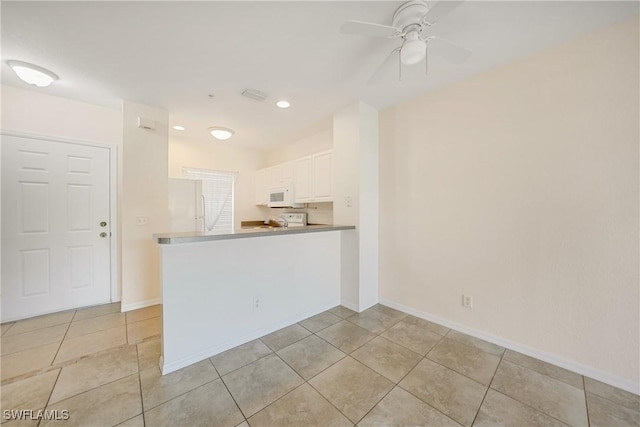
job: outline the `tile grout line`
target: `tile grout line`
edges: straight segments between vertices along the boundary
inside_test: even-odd
[[[287,396],[306,384],[308,383],[306,382],[303,377],[303,383],[300,384],[287,392],[286,393],[267,405],[259,410],[253,414],[252,414],[250,418],[256,415],[257,415],[263,411],[276,403]],[[248,418],[244,420],[248,423],[249,423]]]
[[[54,403],[57,404],[95,390],[104,386],[112,384],[125,378],[135,375],[137,373],[132,373],[121,377],[107,382],[82,391],[76,393],[68,396]],[[62,369],[69,366],[74,365],[80,361],[81,360],[59,368],[57,369]],[[114,347],[103,352],[104,353],[108,352],[108,350],[112,350],[119,347]],[[80,359],[86,360],[90,358]],[[124,348],[124,346],[119,346]]]
[[[337,361],[332,364],[308,380],[305,380],[305,383],[309,385],[312,389],[341,414],[350,422],[355,426],[357,424],[352,422],[350,418],[338,408],[323,394],[310,383],[309,380],[313,379],[330,368],[346,358],[350,356],[346,352],[344,357]]]
[[[506,349],[504,350],[503,350],[502,354],[494,372],[491,379],[488,384],[481,402],[477,410],[473,420],[471,424],[473,426],[476,420],[483,405],[489,390],[491,389],[491,385],[499,368],[506,353]]]
[[[245,364],[228,372],[227,372],[223,375],[226,376],[241,369],[270,355],[276,353],[263,343],[270,351],[270,353],[260,357]],[[222,352],[208,358],[209,360],[212,358],[224,353],[225,352]],[[222,377],[223,376],[218,373],[221,379]],[[216,367],[216,372],[218,372],[217,368]],[[259,341],[259,338],[255,339]],[[227,350],[228,351],[233,349],[234,348]],[[213,361],[210,362],[213,364]],[[215,365],[214,363],[214,367],[215,369]],[[250,341],[251,342],[254,340]]]
[[[216,378],[212,380],[211,380],[199,385],[198,386],[194,388],[179,394],[164,402],[160,403],[155,406],[149,408],[146,412],[149,412],[160,407],[181,397],[187,394],[195,391],[208,385],[217,380],[222,378]],[[131,418],[135,418],[135,415],[134,417]],[[141,414],[136,415],[137,416]],[[144,410],[143,413],[144,415]]]
[[[4,335],[17,323],[15,322],[8,322],[4,324],[9,324],[9,326],[0,336],[4,337]]]
[[[274,401],[260,410],[256,414],[260,412],[275,403],[301,386],[306,383],[314,390],[327,402],[332,406],[348,420],[352,422],[351,419],[338,408],[318,390],[312,385],[309,381],[332,367],[346,358],[349,357],[358,363],[361,363],[351,356],[349,355],[376,337],[377,335],[372,338],[364,343],[360,346],[350,352],[346,352],[337,347],[324,339],[315,332],[309,331],[311,334],[302,339],[305,339],[313,335],[320,339],[331,346],[344,354],[345,356],[334,362],[316,374],[308,380],[303,377],[291,366],[276,352],[273,352],[276,356],[299,376],[304,382],[300,386],[296,387]],[[346,319],[341,319],[341,320],[316,332],[320,332]],[[277,351],[279,351],[303,340],[301,339],[286,346]],[[386,379],[387,378],[383,376],[369,367],[363,364],[367,368],[371,370],[378,375]],[[366,329],[358,325],[356,325],[351,322],[348,322],[355,326],[359,327],[364,330]],[[368,334],[373,332],[367,330]],[[379,401],[373,406],[375,407]],[[358,423],[353,423],[355,425]]]
[[[464,375],[460,374],[453,370],[439,363],[427,358],[427,355],[445,338],[446,334],[441,336],[441,337],[438,341],[406,375],[398,382],[397,387],[406,392],[431,408],[457,423],[459,422],[451,416],[445,413],[439,409],[433,406],[429,403],[425,401],[420,397],[408,390],[403,388],[399,383],[406,378],[416,367],[422,360],[427,360],[431,362],[435,363],[441,366],[446,369],[463,376],[469,379],[469,378]],[[463,426],[464,426],[464,423],[458,423]]]
[[[509,359],[504,359],[505,361],[526,369],[530,370],[544,376],[556,381],[561,382],[565,384],[573,387],[579,390],[582,390],[586,392],[586,387],[583,375],[577,373],[572,371],[565,370],[576,375],[580,376],[583,384],[583,388],[582,389],[564,380],[539,371],[530,367]],[[532,358],[533,359],[541,362],[546,363],[550,366],[560,368],[560,367],[547,362],[542,361],[538,359]],[[505,353],[508,351],[514,351],[505,348]]]
[[[532,406],[528,403],[522,401],[517,398],[510,395],[505,392],[499,390],[491,387],[496,374],[498,370],[497,368],[496,371],[489,386],[489,388],[495,392],[500,394],[519,403],[536,412],[540,413],[553,419],[563,424],[568,425],[568,423],[559,419],[555,416],[548,413],[538,408]],[[538,373],[530,368],[523,367],[524,368],[532,371]],[[505,359],[504,361],[511,363],[513,363]],[[498,368],[501,367],[499,363]]]
[[[360,422],[372,411],[377,407],[379,403],[383,400],[397,387],[403,390],[399,385],[402,380],[414,370],[416,366],[420,363],[425,356],[422,356],[411,369],[409,369],[405,375],[396,382],[389,380],[393,383],[393,385],[390,390],[386,393],[360,418],[356,424]],[[377,372],[373,371],[380,375],[384,378],[389,379]],[[424,402],[426,404],[431,407],[432,406]]]
[[[363,420],[393,389],[397,387],[413,396],[426,405],[447,417],[447,418],[454,419],[431,405],[409,391],[400,386],[400,382],[409,375],[422,360],[427,359],[427,354],[441,342],[442,342],[447,334],[441,335],[432,331],[427,328],[416,325],[413,325],[440,336],[437,342],[423,355],[402,345],[389,340],[382,336],[382,334],[403,321],[408,315],[407,313],[406,315],[399,319],[395,317],[387,315],[398,320],[399,321],[384,329],[373,338],[351,352],[349,355],[369,343],[375,338],[379,337],[387,341],[400,346],[421,356],[420,360],[396,383],[394,385],[381,399],[377,401],[371,409],[361,418],[357,421],[359,422]],[[377,374],[387,379],[386,377],[364,364],[362,364],[372,370]],[[357,362],[362,363],[357,360],[354,358]],[[379,312],[385,315],[385,313]],[[404,322],[410,325],[410,323]],[[374,332],[370,331],[368,332],[372,333]]]
[[[338,408],[327,398],[318,390],[310,383],[308,381],[304,382],[307,384],[323,399],[339,412],[342,415],[352,424],[355,426],[356,424],[351,421],[351,419]],[[345,358],[341,359],[342,360]]]
[[[425,356],[425,358],[432,362],[441,366],[456,373],[485,387],[489,387],[502,360],[503,355],[499,356],[500,360],[499,360],[495,370],[490,381],[488,385],[486,385],[478,380],[473,378],[466,374],[458,371],[436,360],[427,357],[437,346],[443,340],[439,340],[437,344],[430,349]],[[473,346],[451,338],[444,336],[441,338],[447,338],[447,339],[456,341],[456,342],[465,346],[476,350],[489,355],[498,357],[497,355],[490,353]]]
[[[61,341],[51,362],[50,368],[51,367],[53,367],[55,363],[56,359],[65,340],[68,332],[71,326],[71,324],[77,313],[77,310],[74,310],[74,312]],[[62,370],[62,366],[60,369]]]
[[[591,427],[591,423],[589,413],[589,406],[587,396],[586,383],[585,378],[586,377],[582,376],[583,390],[584,393],[585,407],[587,419],[587,425]]]
[[[54,391],[61,374],[62,370],[62,368],[61,367],[56,377],[56,379],[50,393],[44,406],[45,411],[46,409],[49,405],[50,399],[51,401],[51,397]],[[37,424],[35,425],[38,426],[39,426],[42,421],[42,419],[39,419]]]
[[[394,326],[392,326],[379,335],[378,336],[388,341],[414,353],[421,355],[423,358],[436,346],[440,343],[445,336],[446,335],[441,335],[440,337],[436,343],[431,347],[427,351],[424,355],[402,344],[392,340],[389,338],[382,336],[383,333],[386,332],[393,327]],[[426,331],[433,333],[437,335],[440,335],[428,330]],[[400,323],[399,321],[398,324]]]
[[[223,385],[227,391],[227,392],[232,399],[237,408],[244,419],[248,424],[248,419],[240,407],[238,403],[233,395],[229,389],[226,383],[213,362],[210,356],[209,361],[212,365],[215,371],[218,375]],[[224,375],[227,375],[235,371],[231,371],[228,373]],[[247,364],[248,365],[243,365],[243,367],[249,365]],[[256,359],[258,360],[262,359],[261,357],[260,359]]]
[[[287,392],[253,414],[250,416],[254,416],[275,403],[297,389],[303,385],[308,382],[291,366],[274,351],[272,354],[280,360],[300,378],[303,382],[299,385],[295,387]],[[299,340],[289,345],[292,345],[303,340]],[[248,424],[248,417],[245,416],[245,420],[246,420]],[[308,336],[304,338],[306,338],[314,334],[312,333]],[[260,360],[270,355],[268,355],[258,360]],[[230,391],[227,389],[229,393],[233,396]],[[250,363],[250,364],[256,362],[256,361]],[[245,413],[241,411],[243,415]],[[283,349],[285,348],[287,347],[283,347]],[[244,366],[248,366],[248,364]],[[235,397],[234,400],[235,402]]]
[[[566,422],[561,420],[556,417],[545,412],[515,398],[501,391],[494,388],[488,387],[493,391],[514,401],[534,411],[552,419],[559,422],[561,424],[567,426],[571,425]]]
[[[377,334],[363,327],[352,322],[348,322],[353,325],[358,327],[366,331],[370,334],[374,335],[373,337],[354,349],[350,352],[346,352],[335,346],[331,343],[325,340],[320,336],[316,333],[312,333],[327,343],[345,354],[345,357],[343,357],[326,368],[319,372],[310,379],[312,379],[324,372],[336,364],[348,357],[350,357],[356,362],[361,364],[376,374],[390,381],[394,384],[388,392],[372,406],[372,408],[366,413],[355,423],[352,423],[355,425],[363,419],[397,386],[399,387],[399,382],[406,377],[425,356],[421,355],[422,357],[396,384],[394,382],[365,364],[359,361],[350,355],[352,354],[376,338],[379,337],[393,343],[393,342],[381,336],[385,332],[389,329],[401,322],[406,316],[404,316],[395,323],[386,328]],[[311,384],[310,384],[308,380],[306,382],[328,402],[341,413],[351,422],[351,419],[343,413],[319,391]],[[319,332],[341,322],[336,322],[336,323],[325,328],[317,332]],[[442,335],[438,342],[444,338]],[[406,349],[413,352],[419,354],[414,351],[410,349]],[[348,320],[345,318],[341,320]],[[351,316],[355,316],[357,313]],[[390,316],[386,315],[389,317],[394,317]],[[402,346],[400,347],[407,348]]]
[[[141,413],[143,422],[143,426],[145,426],[146,425],[145,416],[144,397],[143,399],[142,384],[140,364],[140,358],[138,346],[139,345],[135,344],[136,354],[136,359],[138,370],[137,368],[140,397],[141,407]],[[125,319],[125,326],[126,324],[126,317]],[[131,418],[135,418],[135,415],[134,417]],[[126,330],[126,325],[125,328]]]

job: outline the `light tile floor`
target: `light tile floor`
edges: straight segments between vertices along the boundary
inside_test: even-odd
[[[2,369],[1,410],[68,410],[70,420],[2,420],[2,427],[63,425],[68,426],[306,426],[544,426],[640,426],[640,397],[541,361],[380,305],[359,314],[340,306],[163,377],[159,371],[161,309],[159,305],[122,314],[118,303],[91,308],[54,314],[1,325],[0,365]]]

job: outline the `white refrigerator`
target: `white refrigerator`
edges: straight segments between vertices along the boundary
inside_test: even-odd
[[[202,184],[203,182],[199,180],[170,178],[168,186],[169,220],[169,232],[180,232],[203,231],[204,227]]]

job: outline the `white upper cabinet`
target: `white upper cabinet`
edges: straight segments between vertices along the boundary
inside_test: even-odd
[[[265,169],[257,170],[255,176],[255,201],[256,205],[267,205],[267,179],[270,167]]]
[[[313,196],[312,185],[313,181],[312,172],[312,157],[308,156],[297,160],[293,162],[293,176],[295,196],[295,203],[306,203],[312,201]]]
[[[292,180],[293,180],[293,163],[291,162],[278,165],[268,168],[269,171],[267,181],[267,189],[280,186]]]
[[[295,203],[333,202],[333,195],[332,190],[333,186],[332,149],[282,164],[256,171],[256,205],[266,205],[268,200],[268,190],[290,181],[294,183]]]
[[[328,152],[319,153],[312,156],[313,162],[312,185],[314,202],[318,202],[333,201],[333,196],[332,187],[333,182],[332,163],[332,151],[326,151]]]
[[[268,199],[268,190],[272,188],[284,185],[284,184],[293,180],[294,168],[294,161],[262,169],[256,171],[255,180],[255,201],[256,205],[267,205]]]
[[[295,201],[299,203],[328,202],[333,201],[332,184],[333,179],[332,166],[332,151],[326,151],[309,156],[294,161],[294,179]]]

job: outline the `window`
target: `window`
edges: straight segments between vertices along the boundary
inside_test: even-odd
[[[185,178],[198,180],[202,181],[202,187],[203,211],[204,215],[203,226],[205,232],[220,233],[228,233],[234,231],[234,190],[235,184],[238,174],[237,172],[223,171],[189,168],[183,168],[183,173]]]

